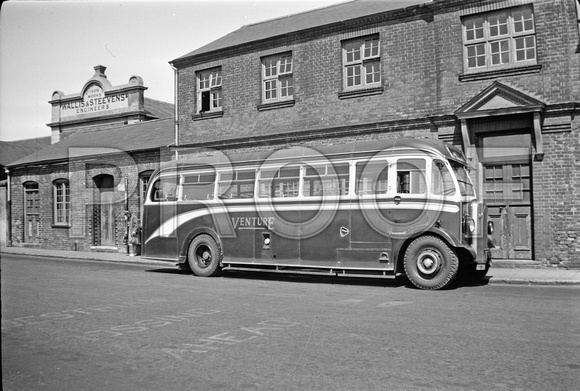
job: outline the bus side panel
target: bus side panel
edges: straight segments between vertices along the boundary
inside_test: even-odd
[[[262,260],[267,259],[271,256],[272,263],[282,263],[296,265],[300,265],[300,248],[299,233],[301,221],[300,214],[300,207],[294,200],[289,203],[274,203],[275,215],[273,222],[273,229],[271,235],[271,243],[270,245],[271,251],[261,251],[259,254]]]
[[[350,237],[351,243],[354,248],[385,247],[387,243],[390,239],[388,226],[380,224],[380,230],[374,229],[370,223],[371,220],[378,224],[381,220],[390,221],[390,209],[386,208],[380,209],[376,208],[372,200],[359,200],[352,203],[351,210],[351,226]]]
[[[301,264],[309,266],[340,267],[340,261],[338,258],[338,253],[339,249],[346,249],[350,247],[350,239],[348,233],[350,230],[350,221],[349,200],[340,202],[340,208],[333,214],[332,210],[324,212],[317,217],[318,209],[313,208],[317,203],[304,203],[304,207],[301,211],[301,219],[305,227],[301,236],[300,243],[300,248]]]
[[[392,247],[389,226],[381,223],[390,219],[390,210],[384,207],[381,209],[377,208],[373,200],[362,200],[360,199],[352,202],[350,210],[351,228],[349,233],[350,241],[350,251],[343,251],[339,253],[339,258],[342,266],[349,267],[381,269],[392,269]],[[379,229],[374,228],[371,222],[380,226]]]
[[[159,229],[161,225],[176,214],[177,208],[175,204],[159,204],[146,205],[144,209],[144,220],[148,225],[143,225],[142,248],[142,256],[146,258],[152,258],[173,261],[177,261],[178,257],[178,248],[176,232],[172,232],[174,227],[171,223],[163,229]]]
[[[447,233],[456,240],[457,244],[462,242],[461,233],[461,228],[462,218],[461,214],[458,210],[457,212],[441,212],[441,213],[438,219],[440,223],[440,228]]]
[[[253,207],[241,212],[230,212],[228,216],[230,219],[235,233],[235,237],[222,237],[221,241],[224,260],[240,261],[249,262],[253,262],[255,254],[255,242],[257,235],[257,231],[261,227],[245,224],[249,221],[253,222],[252,218],[258,216]]]

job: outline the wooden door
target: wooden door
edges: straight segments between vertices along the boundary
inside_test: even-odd
[[[30,243],[38,243],[40,227],[40,203],[38,183],[25,185],[25,206],[26,210],[25,223],[25,242]]]
[[[492,240],[495,247],[491,250],[492,258],[501,259],[532,259],[532,225],[531,168],[530,163],[510,163],[506,164],[490,164],[484,165],[485,172],[484,197],[487,203],[489,218],[495,223],[495,229]]]

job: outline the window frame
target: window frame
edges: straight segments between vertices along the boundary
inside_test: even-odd
[[[327,162],[308,162],[302,164],[301,184],[302,188],[300,194],[301,197],[310,199],[315,198],[333,198],[348,197],[350,190],[350,177],[351,165],[349,161],[329,161]]]
[[[532,4],[521,6],[501,9],[462,17],[463,65],[464,73],[476,73],[522,67],[538,64],[538,53],[535,23],[535,15]],[[505,14],[505,21],[499,18]],[[523,53],[524,59],[517,59]],[[517,47],[523,42],[524,47]],[[529,57],[531,53],[533,51],[533,57]]]
[[[249,167],[251,168],[236,168],[226,172],[218,171],[217,188],[217,198],[224,200],[234,199],[235,200],[253,200],[255,196],[257,169]],[[248,188],[251,184],[251,189]]]
[[[374,88],[382,86],[382,79],[381,42],[379,34],[373,34],[341,41],[342,61],[342,67],[343,91],[354,91]],[[356,83],[356,78],[360,78],[360,83]],[[369,67],[373,67],[371,72],[368,72]],[[349,85],[349,81],[354,79],[353,83]],[[367,47],[368,41],[372,44]],[[350,69],[354,72],[349,73]],[[371,77],[370,81],[367,79]]]
[[[290,101],[294,99],[294,61],[292,51],[278,54],[261,57],[261,100],[262,104]],[[267,96],[273,92],[275,96]],[[284,83],[288,83],[284,88]],[[282,95],[285,90],[286,95]],[[271,88],[274,83],[275,87]]]
[[[53,187],[53,226],[70,227],[71,225],[71,200],[70,183],[68,179],[60,178],[52,181]]]
[[[394,169],[396,174],[395,178],[395,194],[416,197],[431,197],[429,190],[429,183],[427,163],[433,159],[429,158],[417,156],[398,157],[394,163]],[[415,164],[420,161],[419,165]]]
[[[221,66],[199,71],[196,72],[196,82],[197,92],[196,113],[198,114],[218,112],[223,112],[223,97],[222,93],[223,83],[223,77]]]
[[[140,173],[138,181],[139,191],[138,195],[139,197],[139,214],[142,219],[142,215],[143,217],[144,206],[147,199],[147,192],[154,170],[147,170]]]
[[[260,168],[257,180],[256,196],[260,199],[302,198],[302,183],[303,179],[302,164],[298,163],[291,163],[280,166],[269,166]]]
[[[392,158],[378,158],[380,159],[360,160],[353,161],[353,192],[355,196],[359,198],[364,197],[372,197],[383,198],[391,194],[392,182],[392,176],[391,169],[393,162]],[[377,166],[381,171],[375,170]]]

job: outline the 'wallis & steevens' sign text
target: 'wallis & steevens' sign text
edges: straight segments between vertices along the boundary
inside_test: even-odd
[[[127,108],[129,100],[126,92],[112,95],[104,96],[100,94],[94,94],[98,96],[91,97],[91,94],[85,94],[83,100],[64,103],[60,104],[61,117],[81,115],[81,114],[96,113],[109,110]]]

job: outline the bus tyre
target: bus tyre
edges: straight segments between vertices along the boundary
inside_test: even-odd
[[[430,290],[434,290],[443,288],[449,285],[457,275],[459,267],[459,259],[455,253],[444,241],[437,237],[433,236],[423,236],[416,239],[410,244],[405,252],[404,259],[404,266],[406,275],[413,285],[421,289]]]
[[[189,265],[196,276],[207,277],[214,276],[220,273],[221,252],[219,247],[215,240],[209,235],[202,234],[194,238],[189,247],[188,254],[188,259]]]

